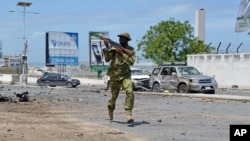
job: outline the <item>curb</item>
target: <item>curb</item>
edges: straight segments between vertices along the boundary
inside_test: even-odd
[[[174,97],[179,97],[196,98],[204,98],[208,99],[223,100],[237,101],[250,102],[250,96],[243,96],[227,95],[217,95],[201,94],[186,94],[170,93],[159,93],[145,92],[147,93],[143,92],[134,92],[135,94],[152,95],[171,96],[169,97],[173,96]]]

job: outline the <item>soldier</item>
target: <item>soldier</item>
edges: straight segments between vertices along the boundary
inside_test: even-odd
[[[121,85],[126,94],[125,104],[124,108],[126,112],[127,118],[127,123],[130,123],[134,121],[132,117],[132,111],[134,104],[134,95],[132,86],[131,73],[130,66],[134,65],[135,59],[135,53],[134,48],[128,45],[128,43],[131,39],[129,34],[126,32],[124,32],[116,36],[120,37],[119,38],[119,42],[122,47],[115,47],[109,46],[109,42],[108,40],[104,40],[104,44],[105,44],[107,48],[103,49],[104,57],[105,55],[105,60],[106,62],[110,62],[110,66],[107,72],[107,75],[110,76],[110,82],[111,94],[112,94],[111,98],[108,102],[108,106],[109,116],[110,120],[113,120],[113,113],[115,109],[116,101],[117,97],[118,97],[121,87]]]

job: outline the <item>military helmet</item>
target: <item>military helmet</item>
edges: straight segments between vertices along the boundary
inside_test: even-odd
[[[130,34],[126,32],[123,32],[118,35],[116,36],[121,37],[123,37],[128,39],[129,41],[133,39],[130,38]]]

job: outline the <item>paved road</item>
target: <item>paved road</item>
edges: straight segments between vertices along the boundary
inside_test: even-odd
[[[92,99],[90,105],[92,106],[87,108],[83,106],[81,109],[91,112],[90,116],[79,116],[78,118],[92,122],[98,123],[125,131],[136,135],[150,141],[154,140],[157,141],[212,141],[229,141],[229,124],[250,124],[250,114],[249,109],[250,103],[243,101],[234,101],[199,98],[167,96],[159,95],[140,94],[136,94],[135,109],[134,108],[135,125],[129,125],[125,123],[125,114],[123,110],[124,94],[120,94],[117,103],[117,109],[115,112],[114,122],[109,122],[104,120],[107,116],[106,107],[105,107],[108,97],[102,96],[109,93],[103,93],[99,94],[92,94],[87,98]],[[94,106],[97,111],[92,113],[91,111]]]
[[[249,92],[248,91],[234,90],[219,90],[215,95],[193,94],[181,94],[147,93],[141,92],[135,94],[135,104],[134,113],[135,123],[132,125],[125,123],[125,113],[123,109],[125,95],[122,91],[118,99],[115,114],[114,121],[110,122],[106,120],[107,116],[107,111],[106,104],[110,96],[110,92],[101,89],[102,85],[87,84],[80,86],[76,89],[71,89],[70,99],[78,99],[72,101],[70,100],[63,103],[67,106],[75,109],[79,109],[79,114],[72,115],[72,117],[77,118],[84,121],[88,121],[115,128],[135,135],[143,138],[148,141],[156,140],[157,141],[229,141],[229,124],[250,124],[250,101],[248,96]],[[61,91],[61,95],[68,96],[70,95],[63,93],[65,88],[56,88],[52,91]],[[50,99],[54,95],[50,94]]]

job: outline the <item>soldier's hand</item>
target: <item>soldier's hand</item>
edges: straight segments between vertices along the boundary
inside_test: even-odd
[[[122,55],[123,53],[123,49],[121,47],[117,47],[116,50],[116,52]]]
[[[122,52],[128,54],[126,55],[132,56],[135,52],[130,50],[126,48],[123,48],[122,46]]]

